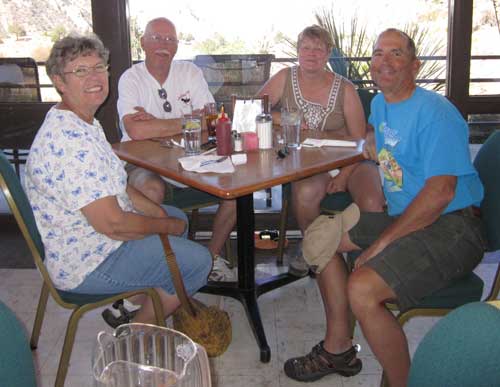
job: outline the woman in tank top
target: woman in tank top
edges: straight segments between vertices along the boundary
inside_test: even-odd
[[[344,77],[326,69],[326,64],[333,46],[333,42],[328,32],[321,27],[314,25],[304,29],[298,36],[297,46],[299,66],[279,70],[259,91],[259,95],[268,94],[273,107],[282,106],[299,106],[303,112],[302,129],[323,130],[333,130],[339,139],[360,139],[366,136],[366,122],[362,105],[354,85]],[[304,232],[307,227],[320,213],[320,201],[329,193],[348,191],[361,210],[375,212],[382,211],[384,199],[377,167],[373,162],[361,162],[354,165],[342,168],[334,178],[328,173],[323,173],[292,183],[292,206],[300,228]],[[290,265],[294,273],[307,275],[307,268],[300,258]],[[275,111],[273,118],[274,124],[280,124],[280,113]]]

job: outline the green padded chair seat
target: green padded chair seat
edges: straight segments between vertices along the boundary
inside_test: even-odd
[[[470,273],[470,274],[447,287],[438,291],[431,295],[424,298],[416,307],[421,308],[455,308],[470,302],[475,302],[481,300],[484,284],[481,278],[474,273]]]
[[[192,188],[185,188],[173,187],[170,193],[164,202],[164,204],[171,205],[186,211],[199,208],[208,206],[218,204],[221,199],[215,196],[209,194],[205,192]]]
[[[90,294],[82,294],[74,293],[58,290],[58,292],[61,297],[65,302],[76,305],[81,306],[88,304],[100,302],[101,301],[122,293],[100,295]]]
[[[500,368],[498,364],[500,356],[500,310],[486,303],[474,302],[463,306],[451,312],[437,323],[425,336],[415,352],[410,370],[408,383],[408,387],[439,387],[443,386],[464,387],[496,387],[500,385]]]
[[[320,207],[322,211],[336,211],[334,212],[342,211],[348,206],[352,203],[352,199],[351,195],[347,192],[337,192],[339,193],[330,194],[326,195],[324,199],[320,202]]]

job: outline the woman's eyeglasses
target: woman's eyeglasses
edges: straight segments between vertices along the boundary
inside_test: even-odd
[[[167,93],[165,89],[163,88],[162,88],[158,90],[159,96],[160,98],[165,100],[164,105],[163,103],[163,108],[165,112],[169,113],[172,111],[172,107],[170,103],[167,99]]]
[[[80,78],[84,78],[91,74],[93,72],[99,73],[103,73],[107,71],[109,67],[107,64],[101,64],[103,63],[92,66],[80,66],[75,69],[71,71],[65,72],[62,73],[66,75],[68,74],[72,74]]]

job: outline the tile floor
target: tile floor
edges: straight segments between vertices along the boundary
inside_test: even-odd
[[[317,382],[308,384],[294,382],[286,377],[282,370],[283,362],[289,357],[305,353],[322,338],[324,327],[323,313],[319,294],[314,279],[305,278],[259,297],[259,303],[262,317],[272,354],[270,363],[264,364],[260,362],[258,350],[243,309],[240,303],[231,299],[201,294],[199,298],[208,303],[217,303],[230,313],[233,327],[233,340],[227,352],[219,358],[211,359],[211,365],[214,387],[287,387],[311,385],[317,387],[327,386],[332,387],[378,386],[381,373],[380,367],[365,341],[358,327],[355,332],[355,341],[361,344],[362,348],[360,355],[364,363],[362,372],[355,377],[345,378],[335,375],[329,376]],[[41,281],[37,271],[30,269],[0,269],[0,299],[13,310],[26,327],[27,332],[31,332]],[[38,348],[33,353],[40,387],[53,386],[65,329],[69,313],[59,307],[50,298]],[[92,386],[91,359],[97,333],[102,330],[111,331],[102,320],[98,310],[87,314],[82,320],[79,327],[69,369],[66,385],[71,387]],[[412,354],[421,339],[437,320],[436,318],[415,318],[405,326]],[[496,265],[490,264],[481,264],[477,270],[487,284],[491,283]],[[271,264],[259,264],[258,275],[276,272],[276,267]]]

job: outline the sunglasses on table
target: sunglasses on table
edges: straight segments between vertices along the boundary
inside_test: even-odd
[[[168,113],[169,113],[172,111],[172,107],[170,102],[167,99],[167,93],[165,89],[163,88],[162,88],[158,90],[159,97],[165,101],[163,104],[163,110]]]

